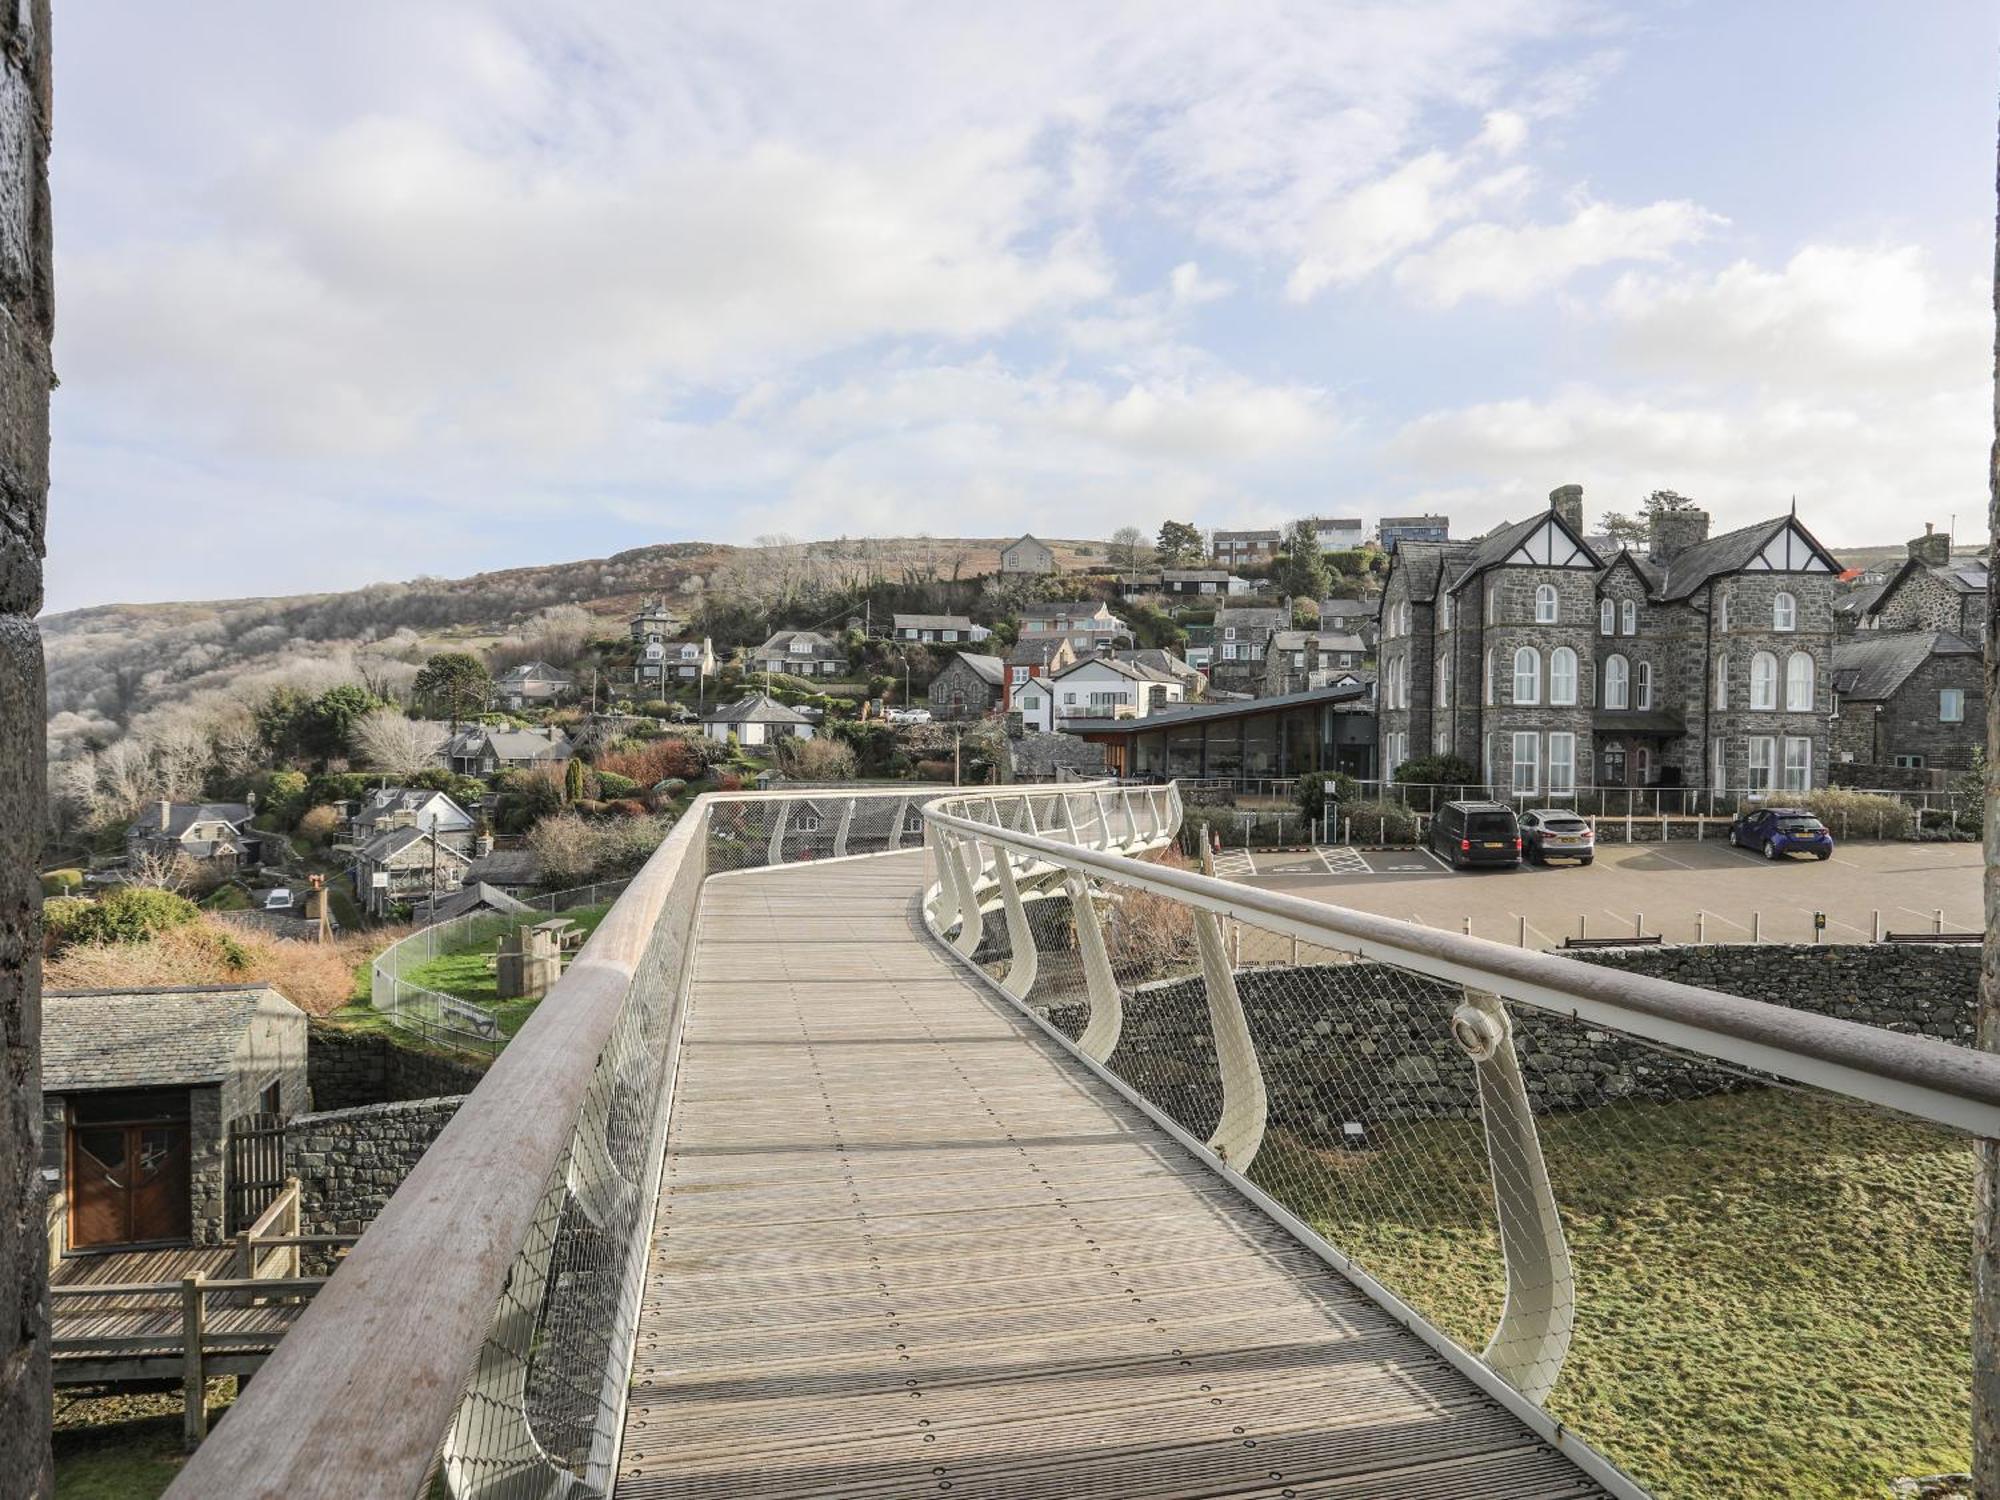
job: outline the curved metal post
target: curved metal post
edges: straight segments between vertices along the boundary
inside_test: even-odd
[[[787,826],[792,803],[792,799],[788,798],[778,804],[778,812],[767,848],[767,864],[773,866],[783,864],[783,841]]]
[[[1260,1063],[1249,1030],[1218,918],[1212,911],[1196,910],[1194,921],[1223,1093],[1222,1113],[1208,1146],[1238,1172],[1247,1172],[1263,1140],[1268,1114],[1268,1100]],[[1203,872],[1213,875],[1213,855],[1204,849]]]
[[[1038,955],[1033,934],[1014,874],[1012,857],[1003,846],[995,844],[993,848],[996,872],[1004,909],[1010,950],[1010,963],[1001,987],[1017,999],[1023,999],[1033,986],[1038,970]]]
[[[1081,837],[1068,793],[1058,793],[1058,802],[1062,812],[1063,823],[1068,835],[1068,841],[1074,845],[1081,844]]]
[[[1122,995],[1112,971],[1092,893],[1086,876],[1070,873],[1065,882],[1075,924],[1089,1002],[1089,1018],[1077,1044],[1084,1053],[1100,1063],[1107,1062],[1116,1049],[1122,1033]]]
[[[1475,1064],[1506,1277],[1506,1295],[1501,1319],[1482,1357],[1522,1394],[1540,1405],[1557,1383],[1571,1337],[1575,1308],[1573,1269],[1511,1034],[1511,1020],[1503,1002],[1493,994],[1469,990],[1451,1020],[1452,1036]]]
[[[958,887],[954,863],[949,852],[947,835],[926,824],[926,845],[935,884],[932,913],[933,930],[942,939],[960,915]]]
[[[983,926],[977,894],[976,863],[979,858],[975,841],[967,839],[947,844],[947,858],[959,881],[960,932],[953,946],[961,954],[969,958],[979,946]],[[969,863],[967,856],[968,848],[971,852]]]
[[[898,801],[887,841],[887,849],[892,852],[900,848],[910,798],[904,797]]]
[[[1106,806],[1106,792],[1099,791],[1092,794],[1092,804],[1096,814],[1098,827],[1091,847],[1098,849],[1107,849],[1110,844],[1110,821]]]
[[[834,847],[834,858],[846,857],[848,850],[848,836],[858,803],[857,797],[849,796],[845,802],[837,829]]]

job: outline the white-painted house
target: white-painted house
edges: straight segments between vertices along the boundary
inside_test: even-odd
[[[704,733],[711,739],[726,742],[734,735],[737,743],[745,747],[763,746],[787,737],[810,739],[813,734],[813,724],[796,710],[760,694],[711,709],[703,718]]]
[[[1021,713],[1024,727],[1051,733],[1063,720],[1143,718],[1165,706],[1185,702],[1188,684],[1178,677],[1137,662],[1103,658],[1084,659],[1049,678],[1032,678],[1014,689],[1013,706]]]

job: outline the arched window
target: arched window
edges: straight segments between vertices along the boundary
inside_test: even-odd
[[[1534,648],[1525,646],[1517,649],[1514,656],[1513,669],[1514,680],[1512,702],[1517,705],[1540,703],[1540,655]]]
[[[1439,603],[1439,630],[1448,630],[1452,628],[1454,613],[1454,597],[1448,593],[1441,596]]]
[[[1490,707],[1495,703],[1494,690],[1494,652],[1490,647],[1484,654],[1483,677],[1483,703]]]
[[[1815,665],[1812,656],[1805,652],[1794,652],[1787,658],[1785,699],[1787,712],[1809,712],[1814,708],[1815,685]]]
[[[1435,659],[1434,668],[1434,692],[1435,706],[1440,709],[1447,709],[1450,705],[1450,690],[1451,684],[1447,656],[1444,652],[1440,652]]]
[[[1628,598],[1622,604],[1621,608],[1622,620],[1621,629],[1623,634],[1629,636],[1636,634],[1636,602]]]
[[[1615,633],[1615,602],[1607,597],[1600,601],[1600,633],[1608,637]]]
[[[1716,604],[1716,631],[1721,632],[1727,632],[1730,627],[1730,598],[1728,593],[1725,591],[1717,595]]]
[[[1637,663],[1634,685],[1634,708],[1645,710],[1652,708],[1652,669],[1649,661],[1641,661]]]
[[[1552,705],[1569,706],[1577,703],[1577,683],[1578,659],[1575,651],[1566,646],[1557,648],[1551,652],[1549,670],[1549,701]]]
[[[1727,658],[1725,653],[1717,653],[1714,662],[1713,705],[1716,709],[1726,710],[1728,706],[1728,681]]]
[[[1627,709],[1630,704],[1629,662],[1621,654],[1612,654],[1605,662],[1603,676],[1603,707],[1607,709]]]
[[[1759,651],[1752,656],[1750,680],[1750,706],[1752,710],[1774,710],[1777,706],[1777,659],[1773,653]]]
[[[1557,623],[1558,617],[1557,591],[1551,583],[1537,586],[1535,594],[1535,619],[1537,624],[1550,624]]]
[[[1795,597],[1790,593],[1781,591],[1773,597],[1773,627],[1774,631],[1789,632],[1796,629],[1797,608]]]

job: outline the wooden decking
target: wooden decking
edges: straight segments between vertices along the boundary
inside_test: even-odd
[[[1401,1500],[1595,1496],[1603,1491],[1070,1057],[927,944],[913,923],[920,857],[899,855],[719,879],[708,883],[617,1491],[620,1500],[849,1495],[987,1497],[1396,1496]]]
[[[197,1274],[214,1281],[233,1276],[237,1253],[232,1245],[73,1255],[60,1259],[51,1272],[54,1381],[59,1385],[179,1374],[184,1357],[183,1296],[176,1283]],[[206,1309],[203,1340],[219,1359],[218,1374],[254,1367],[276,1344],[304,1308],[289,1302],[273,1303],[244,1294],[212,1294]],[[63,1297],[64,1287],[129,1287],[135,1289],[110,1296]]]

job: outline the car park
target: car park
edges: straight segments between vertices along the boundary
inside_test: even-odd
[[[1819,819],[1805,808],[1765,807],[1740,815],[1730,824],[1729,839],[1734,846],[1760,852],[1771,861],[1795,854],[1809,854],[1822,861],[1831,857],[1835,845],[1831,833]]]
[[[1573,810],[1564,808],[1545,808],[1526,811],[1519,819],[1524,857],[1531,863],[1547,863],[1551,858],[1572,859],[1586,866],[1592,863],[1595,850],[1594,832],[1587,821]]]
[[[1456,870],[1481,865],[1517,867],[1521,861],[1522,831],[1513,809],[1504,804],[1487,801],[1453,801],[1440,806],[1431,821],[1427,838],[1432,853]]]

